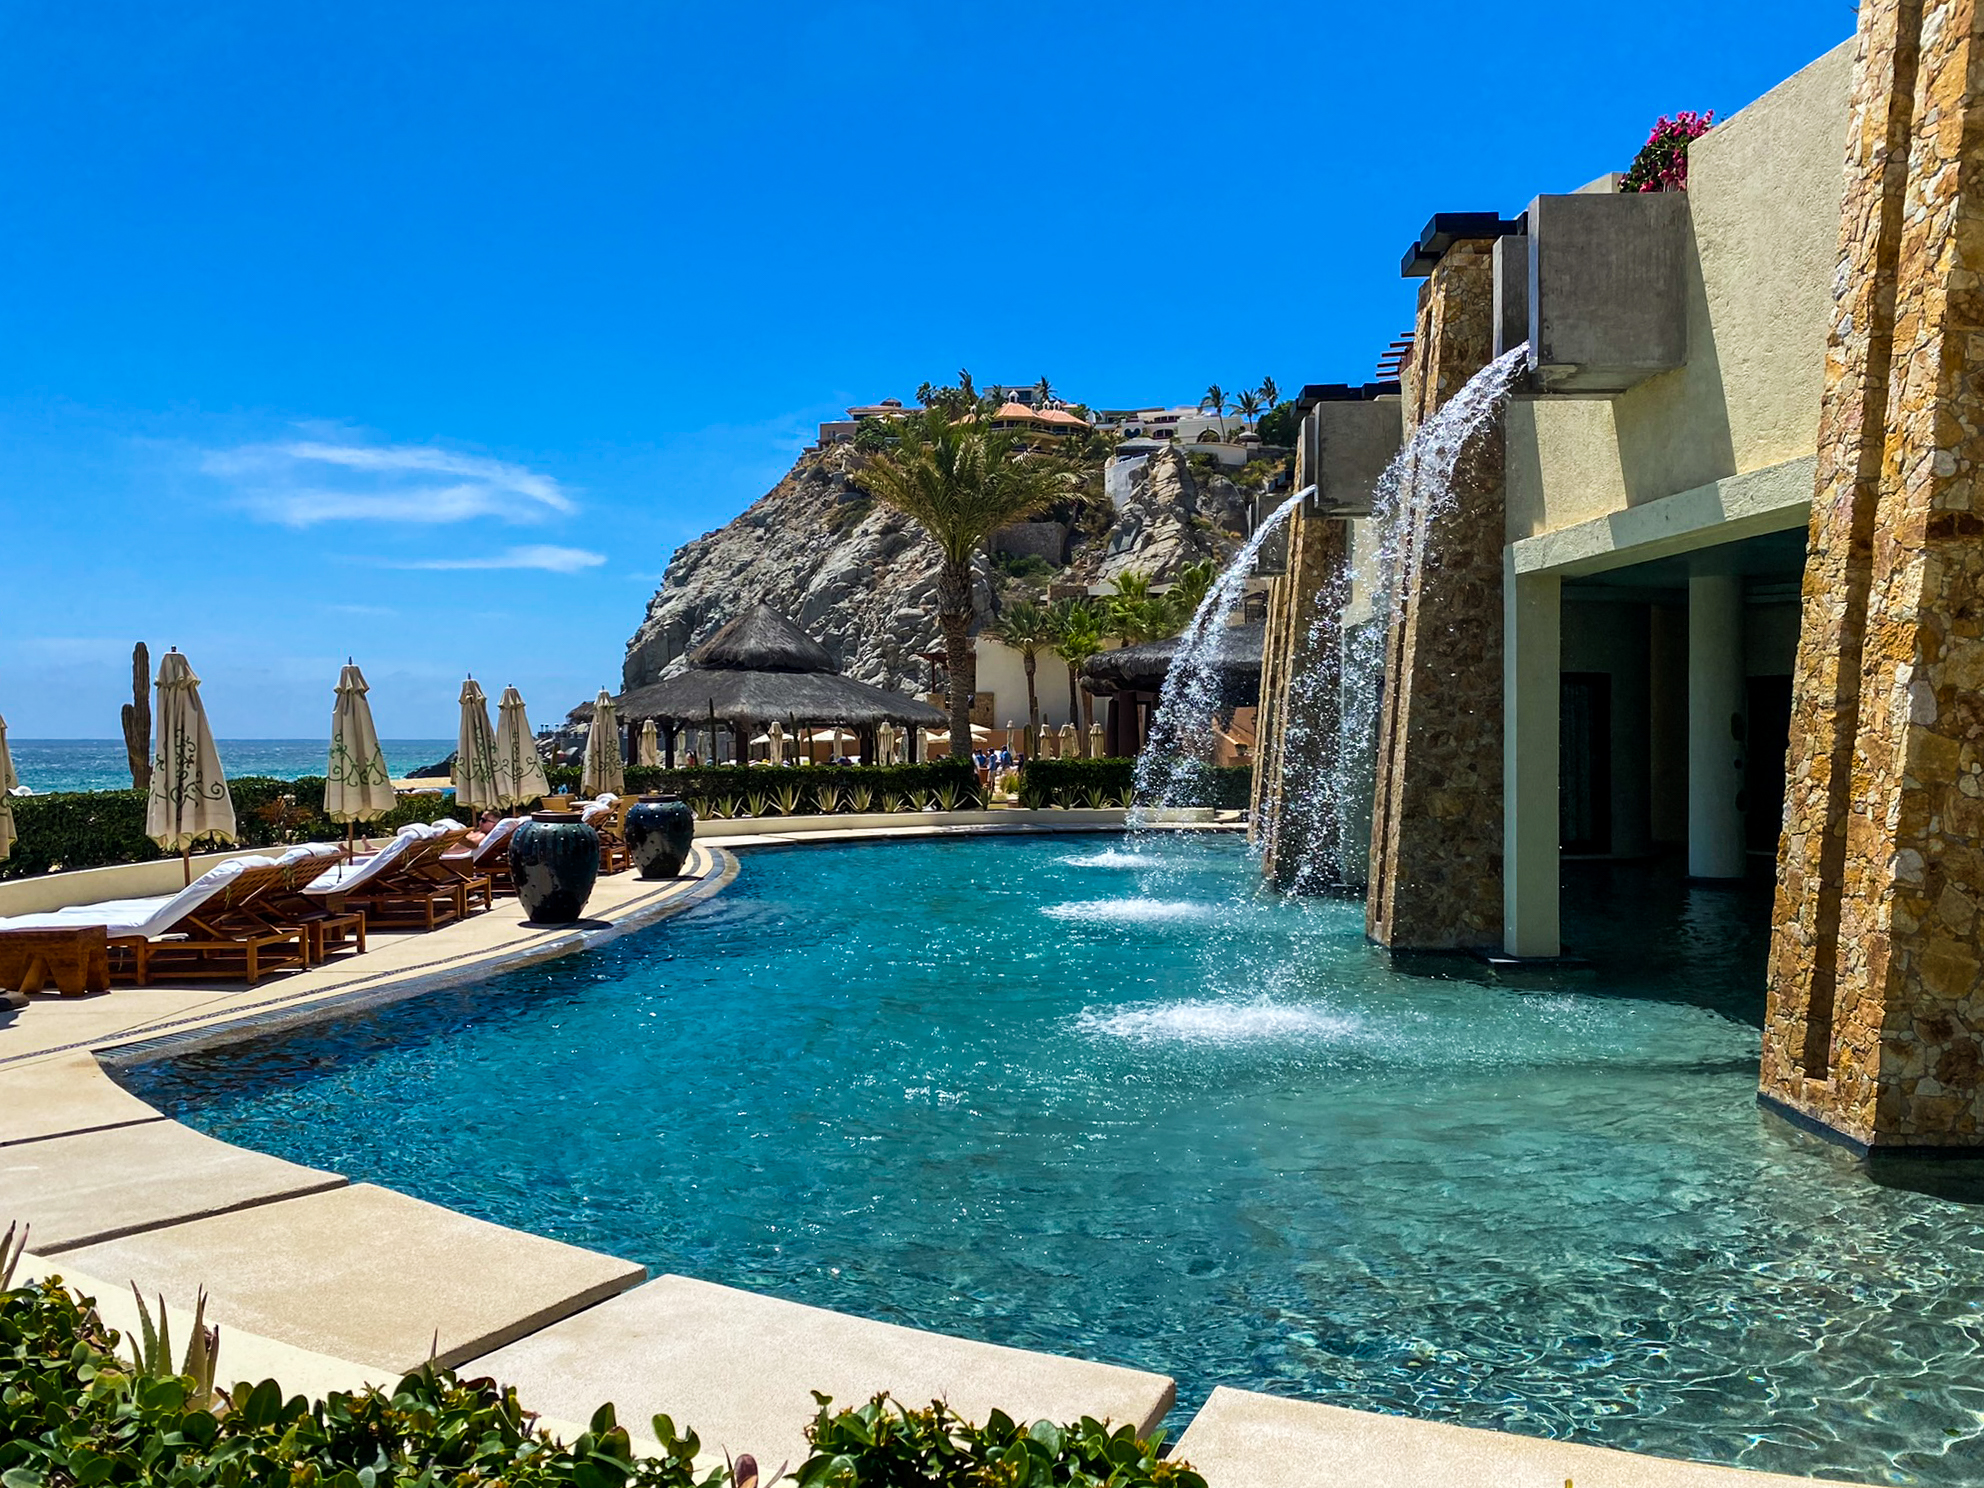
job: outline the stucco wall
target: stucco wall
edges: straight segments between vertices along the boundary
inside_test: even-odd
[[[1520,539],[1809,454],[1815,447],[1833,274],[1838,251],[1852,45],[1845,42],[1695,142],[1690,151],[1689,353],[1687,366],[1647,381],[1612,400],[1518,400],[1509,416],[1509,536]]]

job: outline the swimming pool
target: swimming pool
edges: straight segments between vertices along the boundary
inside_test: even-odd
[[[1232,838],[995,837],[843,845],[747,854],[730,890],[685,915],[581,957],[244,1043],[185,1053],[120,1072],[137,1093],[204,1131],[515,1226],[695,1276],[917,1326],[1156,1369],[1180,1379],[1181,1419],[1219,1382],[1360,1407],[1796,1473],[1955,1484],[1984,1474],[1984,1208],[1873,1182],[1847,1155],[1760,1112],[1754,1103],[1763,933],[1756,903],[1623,870],[1596,874],[1571,896],[1570,933],[1599,969],[1526,990],[1466,974],[1408,975],[1363,940],[1362,906],[1265,894]]]

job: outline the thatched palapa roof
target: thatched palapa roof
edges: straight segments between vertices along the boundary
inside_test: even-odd
[[[1160,691],[1176,654],[1179,639],[1175,637],[1097,654],[1083,663],[1081,671],[1092,692],[1107,695],[1122,691]],[[1258,699],[1266,627],[1260,622],[1226,628],[1220,635],[1214,654],[1220,678],[1222,700],[1231,706],[1253,705]]]
[[[676,676],[629,690],[618,699],[621,718],[636,722],[648,718],[691,726],[714,718],[727,724],[755,726],[774,721],[859,728],[888,723],[929,728],[945,726],[946,715],[920,700],[840,676],[828,651],[785,616],[760,602],[733,619],[689,656],[690,668]]]

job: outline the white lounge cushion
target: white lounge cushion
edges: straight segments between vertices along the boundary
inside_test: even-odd
[[[269,866],[276,860],[261,856],[248,856],[217,864],[176,894],[72,906],[55,911],[0,919],[0,929],[66,928],[102,925],[111,934],[155,936],[164,933],[217,895],[249,868]]]
[[[337,863],[305,886],[303,892],[316,895],[351,892],[377,877],[408,854],[419,839],[400,835],[390,840],[378,851],[346,863]]]
[[[471,856],[471,862],[478,866],[501,857],[508,849],[508,843],[523,819],[513,817],[501,820],[475,848]]]

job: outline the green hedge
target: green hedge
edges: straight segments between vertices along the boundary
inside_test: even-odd
[[[165,855],[145,834],[146,797],[136,790],[44,794],[13,799],[17,840],[9,857],[0,861],[0,880],[27,877],[54,871],[151,861]],[[242,777],[229,782],[241,847],[269,847],[342,838],[345,828],[322,815],[324,778],[307,777],[286,781],[265,777]],[[362,829],[372,835],[389,834],[408,822],[437,820],[454,812],[453,798],[432,794],[402,796],[393,812]]]
[[[159,1485],[168,1488],[255,1488],[267,1484],[352,1488],[696,1488],[697,1436],[656,1415],[651,1426],[662,1456],[637,1456],[610,1403],[599,1408],[586,1431],[568,1445],[538,1429],[513,1388],[428,1367],[388,1391],[334,1392],[319,1401],[288,1394],[273,1380],[214,1390],[225,1362],[225,1337],[211,1361],[192,1349],[181,1374],[158,1339],[120,1356],[121,1338],[105,1326],[89,1301],[50,1280],[0,1292],[0,1483],[9,1488],[69,1488],[73,1485]],[[796,1471],[803,1488],[977,1488],[994,1483],[1023,1488],[1206,1488],[1189,1466],[1160,1458],[1161,1441],[1094,1422],[1021,1426],[997,1411],[982,1428],[966,1424],[940,1405],[911,1411],[880,1395],[860,1409],[831,1411],[828,1398],[816,1395],[820,1409],[807,1434],[813,1453]],[[721,1488],[732,1480],[726,1467],[714,1467],[700,1481],[701,1488]]]
[[[885,810],[893,800],[896,809],[921,810],[935,797],[949,803],[944,809],[971,809],[980,804],[976,775],[969,762],[938,761],[911,765],[769,767],[763,766],[627,767],[624,782],[629,793],[664,790],[679,794],[703,816],[830,814],[858,810]],[[561,766],[548,772],[553,788],[578,792],[581,771]]]
[[[1133,796],[1136,759],[1111,757],[1095,759],[1040,758],[1026,762],[1021,771],[1020,796],[1023,805],[1065,807],[1129,805]],[[1251,800],[1251,766],[1210,767],[1203,772],[1208,798],[1184,804],[1246,810]]]

